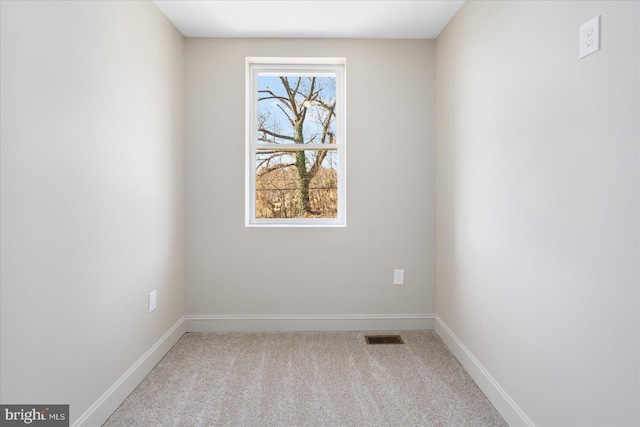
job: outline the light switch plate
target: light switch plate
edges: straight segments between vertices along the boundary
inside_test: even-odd
[[[401,270],[398,269],[394,270],[394,285],[404,285],[404,270]]]
[[[151,312],[155,310],[156,308],[156,290],[153,291],[149,293],[149,312]]]
[[[579,35],[579,57],[582,58],[595,52],[600,50],[600,14],[592,19],[580,26]]]

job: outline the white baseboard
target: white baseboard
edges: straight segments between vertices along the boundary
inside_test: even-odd
[[[379,315],[189,315],[185,316],[187,332],[233,332],[248,331],[263,332],[338,331],[374,331],[397,330],[417,330],[434,329],[434,314],[381,314]]]
[[[511,427],[535,427],[535,425],[526,415],[476,358],[471,352],[457,337],[439,316],[435,315],[435,330],[450,350],[467,371],[494,406],[509,425]]]
[[[185,332],[186,326],[184,316],[165,334],[114,384],[76,421],[72,425],[72,427],[100,427],[152,369],[164,356]]]

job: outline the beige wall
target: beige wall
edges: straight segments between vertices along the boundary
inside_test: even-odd
[[[384,317],[437,314],[535,425],[637,425],[640,375],[638,264],[640,258],[639,43],[637,2],[471,2],[461,10],[437,41],[183,39],[150,2],[1,2],[1,88],[0,355],[2,403],[70,403],[73,423],[184,315],[222,316],[203,327],[223,328],[356,329],[426,325]],[[244,69],[246,56],[338,56],[347,58],[347,228],[244,228]],[[603,51],[582,60],[577,59],[578,25],[602,13]],[[392,286],[392,269],[405,268],[406,286]],[[147,314],[148,292],[158,289],[158,310]],[[253,316],[257,323],[236,322],[233,316]],[[303,320],[313,315],[326,316],[319,324]],[[358,314],[380,322],[353,321]],[[269,316],[285,321],[269,325]]]
[[[4,404],[70,403],[72,424],[77,420],[183,316],[183,38],[151,2],[1,2],[1,9],[1,285],[1,377],[0,400]],[[155,288],[158,293],[158,310],[147,313],[147,294]]]
[[[437,191],[437,314],[536,426],[635,426],[639,424],[639,262],[639,63],[638,2],[471,2],[465,5],[436,41]],[[602,51],[578,60],[578,26],[597,15],[602,14]]]
[[[432,314],[434,310],[434,41],[186,39],[185,90],[186,315],[257,315]],[[245,60],[246,56],[310,56],[347,57],[347,228],[244,228]],[[393,286],[393,268],[405,269],[405,287]],[[304,329],[308,327],[299,323],[291,327]]]

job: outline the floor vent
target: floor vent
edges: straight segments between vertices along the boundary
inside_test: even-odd
[[[367,344],[404,344],[404,343],[399,335],[373,335],[369,336],[365,336]]]

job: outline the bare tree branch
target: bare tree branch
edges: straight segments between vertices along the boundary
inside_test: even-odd
[[[336,103],[335,99],[332,104],[328,107],[329,111],[323,123],[323,127],[322,144],[326,144],[326,138],[329,137],[329,144],[335,144],[335,135],[329,131],[329,128],[331,121],[332,116],[336,113],[334,113]],[[313,165],[308,173],[312,179],[317,173],[320,168],[322,163],[326,157],[327,151],[319,151],[316,157]]]
[[[334,100],[331,104],[327,104],[321,100],[317,100],[318,103],[327,110],[331,110],[333,116],[334,115],[335,117],[335,112],[332,111],[335,109],[335,102],[336,104],[335,98]]]
[[[299,120],[300,116],[296,103],[295,98],[295,93],[297,93],[292,90],[286,77],[279,77],[284,86],[288,96],[290,105],[295,118],[296,123]],[[300,83],[300,77],[296,86],[296,92]]]
[[[266,134],[267,134],[271,135],[277,138],[290,140],[294,141],[294,138],[290,136],[278,134],[269,130],[264,128],[261,128],[257,130]]]
[[[295,127],[295,123],[293,120],[285,110],[278,104],[277,103],[277,107],[284,113],[292,127]]]
[[[311,102],[312,96],[314,92],[315,83],[316,79],[315,77],[312,77],[310,81],[310,85],[309,92],[303,104],[301,115],[302,120],[306,119],[306,114],[308,110],[306,104]]]
[[[323,129],[322,144],[326,144],[326,137],[330,135],[330,140],[329,143],[335,143],[335,140],[331,136],[334,136],[333,133],[329,132],[330,123],[332,118],[335,114],[336,101],[334,100],[330,106],[327,106],[328,112],[327,116],[323,124]]]
[[[289,100],[285,97],[278,95],[277,95],[272,91],[268,89],[266,90],[258,90],[258,93],[267,93],[272,96],[259,97],[258,101],[270,99],[278,99],[283,101],[284,102],[289,102]]]
[[[264,159],[260,162],[256,168],[258,169],[264,165],[266,162],[268,167],[271,160],[281,157],[287,154],[289,154],[285,152],[276,152]]]
[[[261,171],[256,175],[260,177],[276,170],[294,166],[293,162],[288,164],[283,163],[279,163],[272,166],[270,166]]]
[[[294,96],[298,94],[300,85],[302,80],[302,79],[300,76],[297,81],[296,86],[293,92]]]
[[[289,100],[287,98],[278,96],[264,96],[266,97],[262,97],[258,98],[258,101],[260,101],[272,99],[276,99],[288,104]]]
[[[327,151],[323,150],[324,151],[318,151],[313,165],[308,172],[309,175],[311,180],[316,175],[319,169],[327,154]]]

